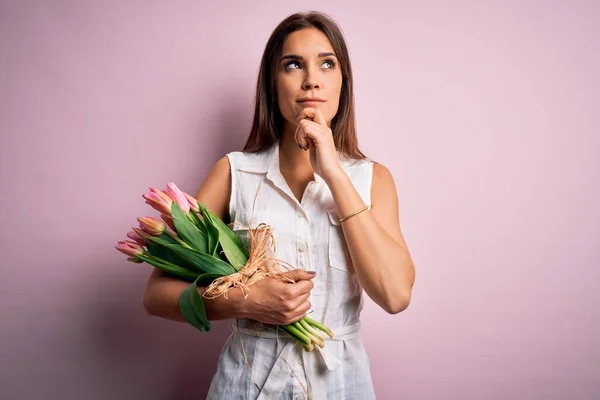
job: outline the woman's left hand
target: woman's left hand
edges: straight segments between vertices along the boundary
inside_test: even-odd
[[[310,107],[302,110],[297,118],[299,122],[294,135],[295,141],[306,150],[310,152],[310,161],[314,171],[326,181],[331,179],[343,172],[338,153],[335,147],[332,131],[328,126],[320,111],[317,109]]]

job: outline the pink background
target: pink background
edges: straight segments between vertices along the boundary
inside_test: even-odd
[[[600,135],[600,7],[598,2],[433,2],[371,2],[361,7],[343,2],[256,2],[78,1],[1,1],[0,5],[0,174],[1,180],[0,399],[159,399],[204,398],[228,329],[226,322],[215,323],[212,333],[203,335],[189,326],[144,315],[141,296],[151,266],[130,264],[113,248],[142,214],[154,215],[140,197],[150,185],[162,187],[171,179],[191,194],[196,191],[211,165],[226,152],[240,149],[249,129],[257,70],[266,40],[277,23],[293,11],[315,9],[330,13],[345,30],[354,69],[359,140],[366,153],[392,170],[399,191],[402,227],[418,269],[412,303],[408,310],[392,317],[366,299],[363,336],[372,360],[373,377],[379,399],[591,399],[600,397]]]

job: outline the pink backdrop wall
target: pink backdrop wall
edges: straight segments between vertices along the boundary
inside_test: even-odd
[[[0,174],[1,180],[0,399],[178,399],[205,396],[228,326],[217,322],[210,334],[202,335],[189,326],[145,316],[140,298],[151,266],[129,264],[112,247],[148,208],[141,198],[148,185],[162,186],[171,179],[188,192],[195,192],[212,164],[226,152],[240,149],[249,128],[258,63],[268,36],[279,21],[296,10],[318,9],[332,14],[346,32],[354,69],[360,144],[368,155],[389,167],[399,188],[402,226],[418,269],[411,307],[399,315],[387,315],[367,299],[363,336],[372,360],[372,372],[379,399],[591,399],[600,397],[600,164],[597,158],[600,148],[600,7],[597,2],[370,2],[368,7],[339,2],[234,2],[86,1],[0,1]]]

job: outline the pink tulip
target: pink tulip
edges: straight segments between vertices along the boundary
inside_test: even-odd
[[[138,217],[137,219],[140,224],[140,228],[145,232],[153,236],[159,236],[163,234],[166,229],[166,227],[164,223],[156,218],[146,216],[148,217]]]
[[[141,235],[134,231],[131,231],[127,233],[127,237],[131,239],[137,243],[143,246],[145,245],[145,243]]]
[[[173,201],[169,196],[160,190],[154,187],[150,187],[150,192],[141,196],[146,200],[145,203],[149,205],[159,212],[164,213],[170,214],[171,210],[171,205]]]
[[[115,248],[119,251],[129,256],[134,257],[138,255],[142,255],[144,252],[144,248],[135,242],[130,240],[124,241],[119,241],[117,246]]]
[[[184,214],[188,214],[190,210],[190,204],[184,194],[173,182],[169,182],[167,185],[166,193],[173,201],[177,203],[177,204],[183,212]]]
[[[153,237],[153,235],[148,234],[148,233],[141,229],[137,227],[132,227],[133,231],[138,234],[138,235],[144,239],[145,239],[149,237]]]
[[[176,228],[171,215],[163,214],[161,214],[161,217],[166,224],[175,232],[176,232]]]
[[[197,199],[184,192],[184,194],[188,201],[190,205],[190,208],[195,212],[199,212],[199,207]]]

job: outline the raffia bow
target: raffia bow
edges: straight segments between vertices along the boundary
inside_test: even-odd
[[[228,298],[227,292],[235,288],[240,288],[245,298],[248,298],[249,286],[266,277],[272,277],[279,280],[290,283],[296,282],[284,273],[281,268],[285,265],[286,270],[293,269],[291,265],[274,257],[276,253],[276,243],[271,226],[261,222],[255,229],[237,223],[248,230],[250,241],[250,249],[248,261],[238,272],[215,279],[207,288],[202,296],[208,299],[212,299],[222,296]]]

